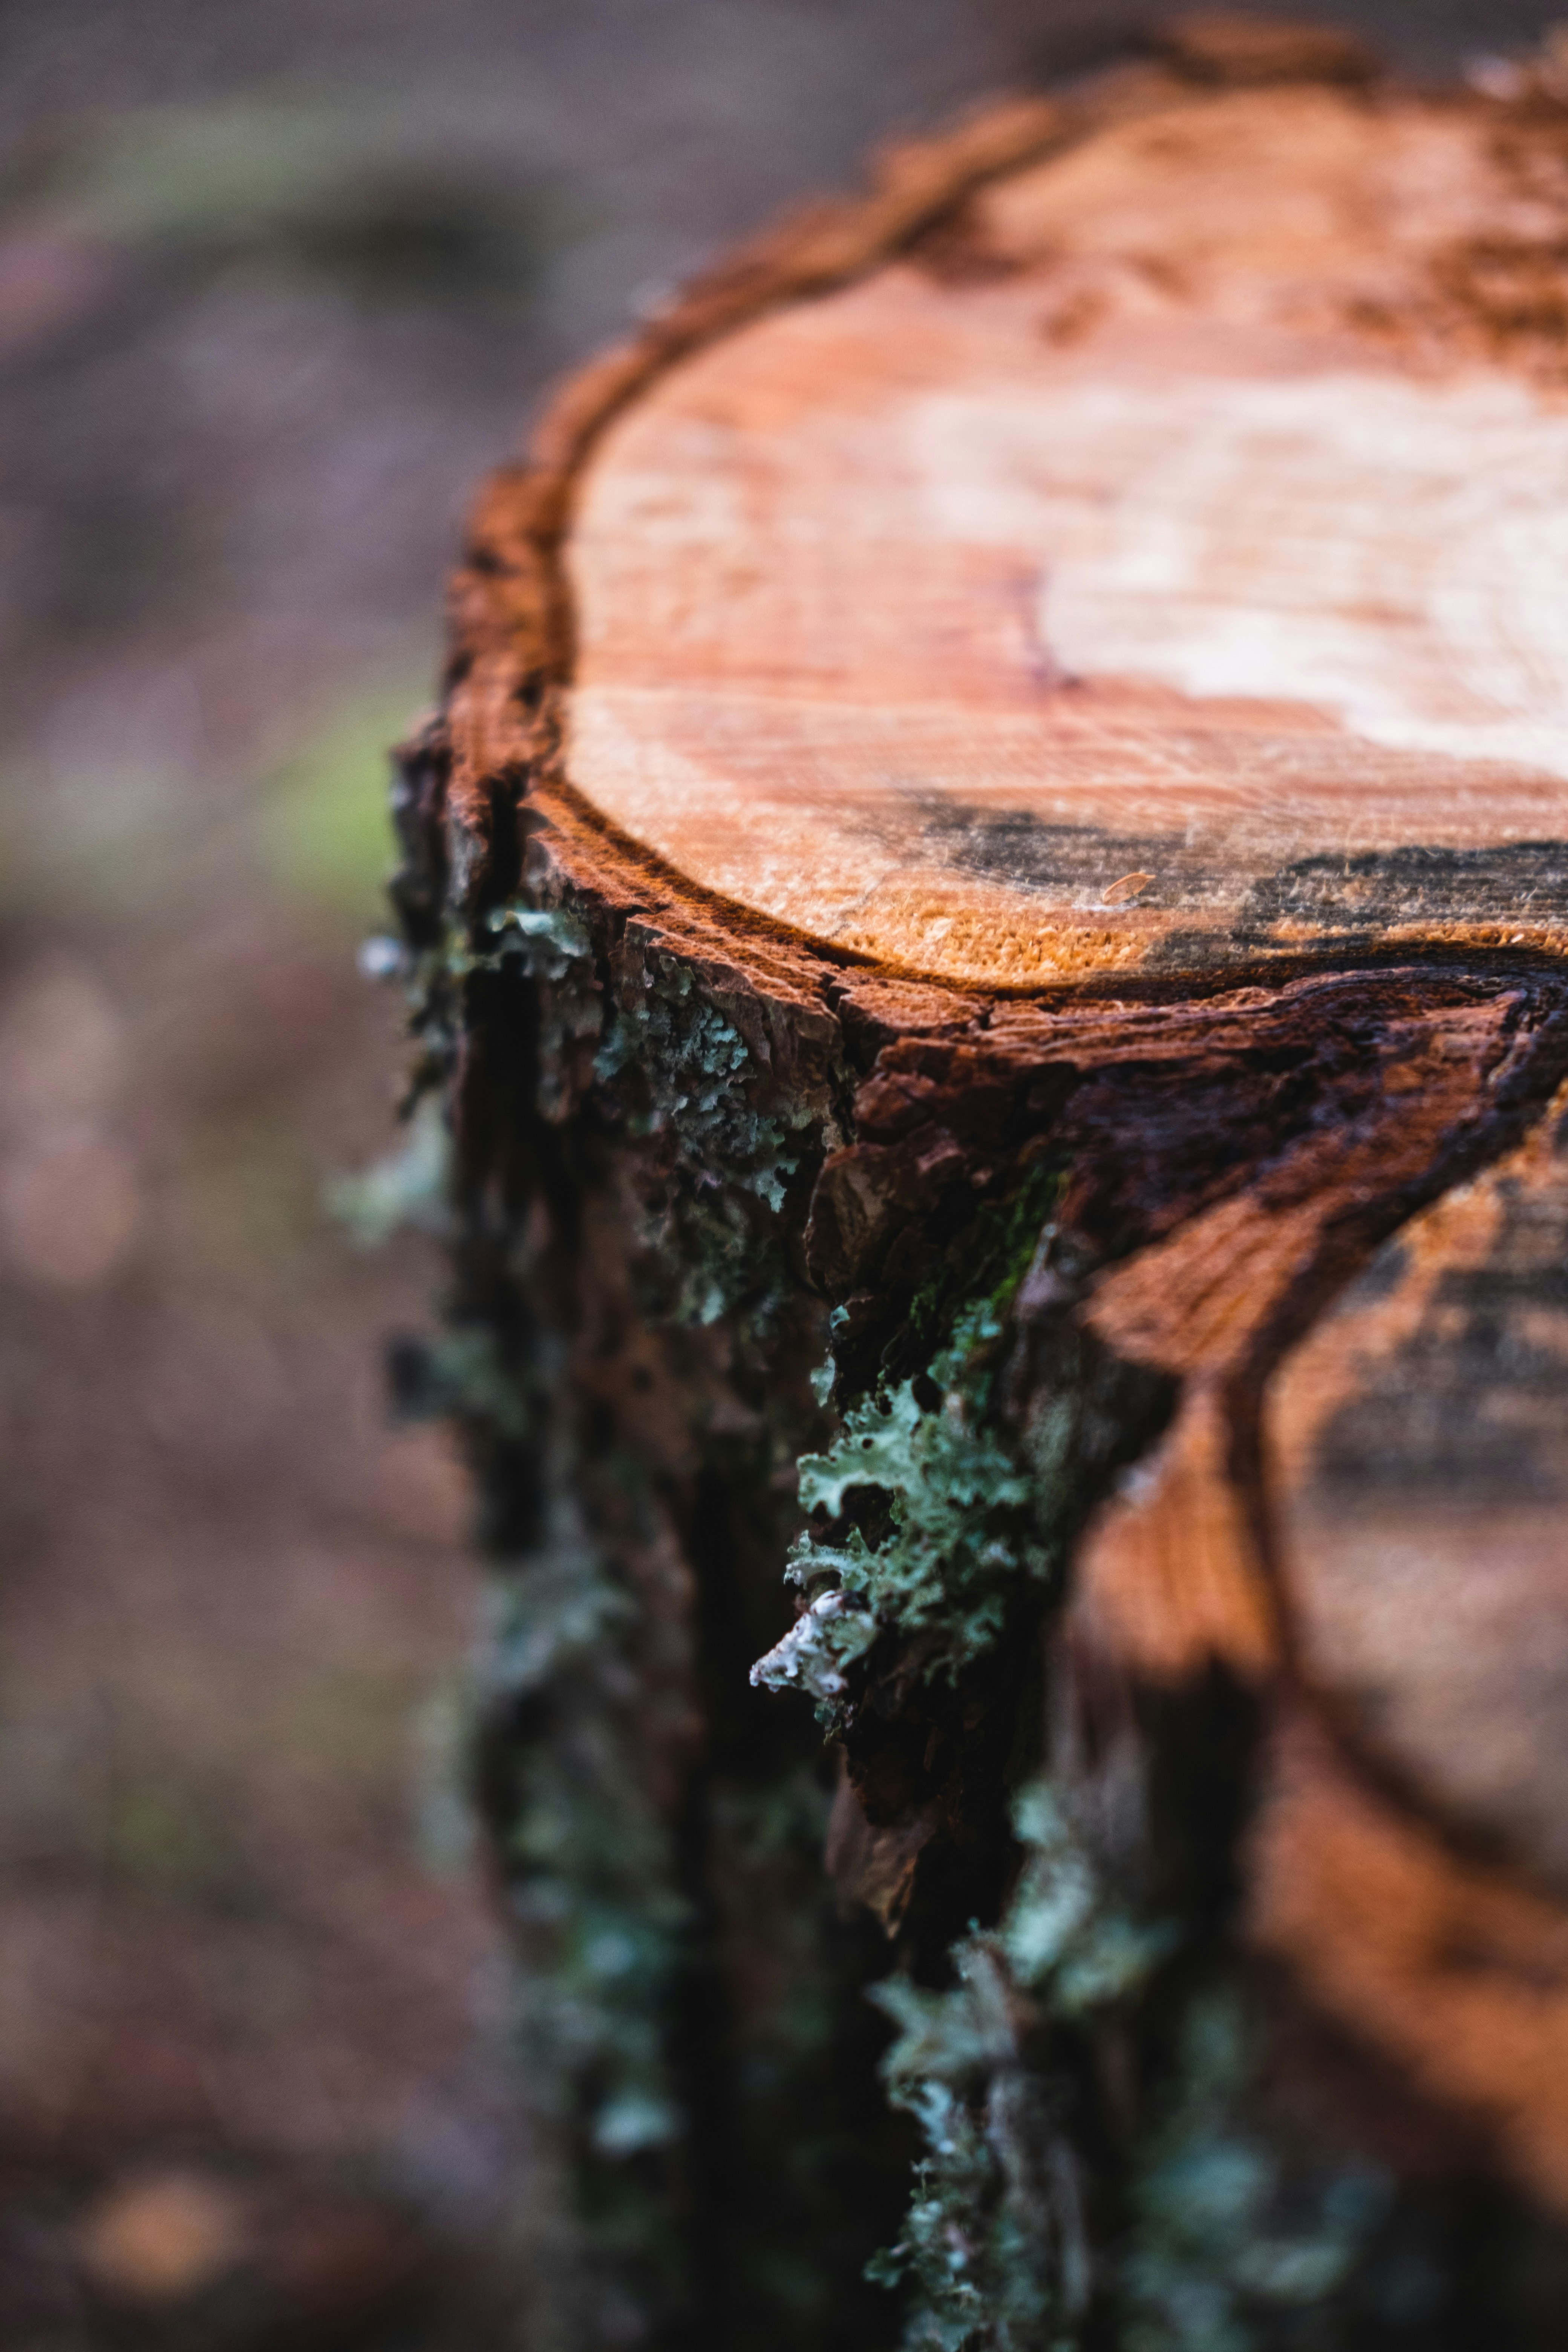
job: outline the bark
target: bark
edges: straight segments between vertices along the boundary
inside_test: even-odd
[[[1552,694],[1526,677],[1506,741],[1384,612],[1351,614],[1403,739],[1305,656],[1299,698],[1173,688],[1158,614],[1138,641],[1152,671],[1016,681],[1004,634],[1013,529],[986,525],[940,599],[897,490],[838,466],[816,415],[848,401],[817,344],[860,351],[862,412],[903,396],[914,347],[871,332],[891,305],[935,306],[962,380],[1032,303],[1041,367],[1136,390],[1156,348],[1246,386],[1351,372],[1447,401],[1442,444],[1500,467],[1489,399],[1531,465],[1556,465],[1558,312],[1519,275],[1563,276],[1551,224],[1568,120],[1540,79],[1506,103],[1394,91],[1345,43],[1199,19],[1086,100],[1022,101],[883,159],[871,196],[786,224],[566,389],[522,466],[490,485],[459,580],[447,705],[401,763],[402,911],[424,1094],[445,1107],[457,1239],[447,1336],[401,1369],[407,1402],[456,1415],[473,1455],[498,1599],[477,1774],[526,1983],[531,2081],[552,2163],[536,2227],[539,2345],[1279,2347],[1557,2342],[1568,2177],[1568,1845],[1562,1833],[1563,1380],[1568,845],[1552,833]],[[1177,178],[1212,192],[1272,125],[1280,218],[1401,156],[1415,177],[1447,156],[1468,211],[1421,233],[1334,213],[1349,264],[1247,247],[1227,198],[1192,286],[1127,295],[1126,251],[1052,247],[1058,170],[1076,170],[1073,219],[1137,215],[1145,262]],[[922,697],[933,664],[973,741],[1035,743],[1045,780],[883,792],[865,744],[946,741]],[[773,436],[801,518],[858,499],[840,526],[854,622],[824,624],[806,529],[777,534]],[[1089,542],[1083,604],[1124,651],[1116,548]],[[1226,304],[1243,283],[1289,286],[1300,352]],[[723,598],[687,467],[752,487],[722,508]],[[1079,819],[1039,814],[1075,742]],[[1473,635],[1502,592],[1480,558],[1465,577]],[[1273,580],[1237,526],[1242,599]],[[1298,315],[1308,266],[1334,315]],[[695,524],[672,543],[649,486]],[[1367,250],[1393,257],[1365,316]]]

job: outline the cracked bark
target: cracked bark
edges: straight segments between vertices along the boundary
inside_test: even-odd
[[[971,2301],[912,2271],[910,2343],[1554,2343],[1568,2178],[1568,1862],[1562,1812],[1568,969],[1563,655],[1548,619],[1564,440],[1568,116],[1541,76],[1501,100],[1401,90],[1342,39],[1203,17],[1084,97],[1018,101],[881,159],[871,195],[786,223],[574,383],[480,504],[458,590],[446,709],[403,762],[401,907],[419,981],[425,1083],[444,1085],[457,1148],[455,1328],[470,1370],[442,1392],[469,1434],[510,1614],[481,1737],[482,1794],[546,2021],[547,2126],[586,2200],[541,2232],[542,2341],[893,2342],[899,2308],[858,2274],[898,2229],[911,2132],[881,2104],[869,1982],[948,1998],[928,2074],[974,2124],[973,2176],[941,2218]],[[814,1535],[850,1562],[814,1588],[840,1643],[828,1751],[802,1699],[747,1682],[793,1622],[780,1571],[802,1521],[795,1465],[908,1391],[916,1484],[840,1476]],[[927,1543],[938,1604],[852,1566],[907,1559],[942,1415],[996,1451],[994,1559]],[[1147,1954],[1120,1990],[1079,1996],[1080,1949],[1026,1962],[1069,1851]],[[1247,2059],[1221,2095],[1190,2051],[1222,1999],[1245,2016]],[[1240,2221],[1205,2221],[1200,2158],[1220,2146],[1253,2164]],[[988,2057],[942,2045],[984,1994]],[[1018,1796],[1043,1786],[1058,1828],[1028,1828]]]

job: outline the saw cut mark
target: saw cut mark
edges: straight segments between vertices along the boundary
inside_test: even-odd
[[[1164,982],[1236,961],[1412,940],[1568,947],[1568,886],[1511,896],[1492,938],[1441,859],[1568,836],[1568,404],[1537,369],[1444,326],[1444,257],[1520,209],[1484,112],[1410,101],[1382,111],[1344,92],[1284,86],[1168,102],[985,190],[967,214],[973,268],[901,259],[827,297],[771,312],[668,369],[607,432],[586,467],[564,553],[577,612],[577,661],[565,708],[565,773],[602,814],[692,882],[821,941],[934,978],[1018,987],[1156,971]],[[1381,889],[1372,914],[1357,860],[1415,860],[1421,887]],[[1163,843],[1160,856],[1115,857],[1117,841]],[[1307,870],[1324,882],[1304,896],[1281,879]]]

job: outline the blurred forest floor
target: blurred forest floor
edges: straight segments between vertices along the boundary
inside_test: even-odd
[[[847,182],[868,142],[989,88],[1094,61],[1141,11],[1037,0],[9,0],[0,16],[0,2347],[489,2345],[518,2341],[511,2232],[528,2174],[510,2066],[508,1980],[457,1787],[463,1672],[479,1614],[460,1476],[439,1433],[390,1430],[380,1391],[382,1342],[428,1316],[439,1265],[416,1235],[364,1255],[322,1209],[331,1179],[386,1150],[400,1058],[397,1005],[355,974],[386,861],[384,751],[426,700],[437,661],[440,584],[475,478],[511,447],[542,383],[624,326],[632,310],[800,191]],[[1393,0],[1346,15],[1427,68],[1531,38],[1552,10]]]

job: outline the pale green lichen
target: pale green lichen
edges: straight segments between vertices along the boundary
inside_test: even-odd
[[[1196,2001],[1186,2021],[1174,2093],[1164,2122],[1149,2142],[1131,2189],[1133,2229],[1118,2267],[1124,2352],[1255,2352],[1277,2339],[1277,2324],[1289,2314],[1325,2304],[1350,2282],[1392,2204],[1392,2183],[1371,2166],[1291,2167],[1240,2118],[1255,2073],[1243,2010],[1235,1995],[1218,1991]]]
[[[595,1061],[595,1076],[608,1082],[635,1068],[647,1085],[647,1105],[630,1121],[632,1133],[671,1132],[684,1155],[711,1185],[732,1184],[755,1194],[775,1213],[784,1207],[786,1183],[799,1161],[788,1150],[784,1121],[755,1111],[748,1097],[753,1055],[741,1031],[701,990],[689,966],[667,951],[654,950],[640,974],[641,990],[624,992]],[[805,1126],[811,1114],[802,1109],[795,1124]]]
[[[1047,1585],[1058,1570],[1079,1494],[1068,1472],[1079,1431],[1079,1402],[1063,1398],[1053,1437],[1062,1458],[1055,1475],[1042,1475],[1035,1416],[1019,1455],[997,1428],[993,1408],[994,1371],[1018,1289],[1052,1234],[1045,1218],[1061,1185],[1060,1171],[1040,1161],[1026,1167],[1005,1200],[984,1207],[911,1304],[906,1320],[930,1349],[925,1373],[847,1404],[832,1447],[798,1463],[800,1506],[839,1520],[857,1489],[875,1489],[887,1499],[887,1529],[870,1542],[857,1525],[837,1538],[807,1531],[792,1548],[784,1576],[806,1599],[793,1628],[752,1670],[753,1685],[807,1692],[825,1724],[841,1725],[853,1668],[884,1633],[920,1645],[923,1677],[954,1679],[993,1647],[1004,1630],[1010,1601],[1022,1584]],[[836,1386],[831,1360],[813,1382],[819,1402],[827,1402]],[[849,1319],[842,1307],[830,1319],[835,1339]]]
[[[688,1920],[678,1895],[668,1832],[648,1802],[644,1772],[618,1687],[626,1676],[618,1656],[635,1632],[638,1610],[575,1528],[557,1528],[533,1554],[500,1570],[481,1700],[540,1712],[540,1736],[521,1744],[505,1850],[512,1906],[535,1939],[534,1963],[525,1980],[524,2027],[536,2091],[569,2087],[578,2126],[600,2158],[621,2160],[676,2138],[682,2121],[668,2082],[664,2043],[666,2008]]]
[[[1163,2119],[1142,2142],[1131,2164],[1126,2237],[1091,2263],[1079,2208],[1067,2078],[1052,2057],[1059,2035],[1131,2015],[1152,1977],[1181,1940],[1175,1922],[1138,1920],[1117,1897],[1043,1779],[1016,1799],[1013,1823],[1026,1856],[998,1927],[972,1933],[953,1949],[954,1985],[938,1993],[895,1978],[871,1995],[900,2030],[883,2063],[892,2099],[919,2122],[927,2149],[900,2241],[872,2266],[879,2281],[912,2288],[904,2352],[1070,2352],[1095,2301],[1115,2311],[1120,2352],[1264,2352],[1289,2315],[1328,2305],[1356,2279],[1392,2203],[1392,2184],[1373,2166],[1287,2158],[1246,2118],[1258,2072],[1238,1997],[1212,1987],[1191,2002]]]
[[[584,921],[567,906],[537,907],[515,898],[488,914],[484,927],[497,943],[487,951],[469,949],[454,957],[452,966],[456,971],[502,965],[510,958],[515,958],[531,977],[553,982],[567,979],[580,962],[592,958],[592,939]]]
[[[583,915],[567,903],[541,907],[516,898],[489,913],[484,926],[494,944],[458,951],[459,970],[514,971],[531,982],[537,1025],[536,1104],[541,1117],[550,1125],[561,1124],[574,1105],[579,1061],[602,1033],[604,1014],[601,992],[595,975],[592,936]]]
[[[1173,1929],[1128,1918],[1042,1779],[1016,1800],[1013,1827],[1026,1854],[1013,1896],[996,1930],[974,1930],[953,1949],[954,1985],[934,1992],[894,1978],[871,1994],[900,2030],[883,2063],[891,2098],[920,2124],[927,2150],[900,2241],[874,2264],[873,2275],[889,2286],[908,2281],[915,2291],[903,2340],[907,2352],[1033,2352],[1072,2346],[1091,2298],[1092,2274],[1080,2207],[1076,2161],[1064,2130],[1064,2100],[1049,2068],[1053,2027],[1129,2004],[1174,1942]]]
[[[489,1648],[485,1707],[511,1709],[502,1843],[510,1899],[531,1941],[523,2019],[534,2088],[577,2144],[599,2244],[657,2262],[674,2221],[646,2158],[679,2139],[687,2126],[668,2072],[671,2012],[692,1929],[670,1827],[653,1808],[633,1705],[642,1675],[643,1605],[581,1533],[554,1527],[525,1558],[497,1561],[498,1613]],[[556,1125],[591,1087],[600,1119],[632,1143],[642,1248],[651,1267],[679,1266],[686,1288],[655,1308],[679,1320],[711,1321],[767,1286],[758,1274],[795,1159],[784,1150],[785,1127],[752,1108],[760,1068],[741,1031],[673,956],[613,951],[570,898],[544,907],[520,897],[489,914],[479,933],[446,951],[441,986],[492,977],[525,983],[518,1031],[533,1038],[537,1111]],[[535,1427],[468,1326],[427,1351],[426,1383],[438,1405],[536,1450],[553,1521],[583,1478],[564,1475],[548,1405],[534,1405]]]
[[[400,1230],[410,1229],[449,1239],[455,1227],[449,1200],[452,1157],[450,1138],[443,1106],[434,1095],[426,1095],[413,1106],[402,1147],[357,1173],[336,1178],[327,1188],[326,1206],[364,1248],[379,1247]]]
[[[1014,1801],[1013,1827],[1026,1857],[997,1936],[1013,1981],[1033,1991],[1048,1984],[1053,2015],[1071,2019],[1127,2000],[1142,1988],[1155,1965],[1173,1949],[1177,1937],[1173,1922],[1138,1923],[1115,1895],[1058,1804],[1048,1780],[1039,1779],[1026,1787]]]
[[[1002,1630],[1008,1594],[1020,1574],[1045,1574],[1049,1559],[1021,1522],[1031,1491],[1002,1443],[976,1422],[973,1397],[963,1370],[966,1350],[962,1342],[934,1367],[952,1378],[938,1410],[923,1411],[910,1381],[900,1384],[882,1405],[868,1400],[850,1409],[831,1451],[801,1459],[801,1505],[837,1517],[855,1487],[876,1487],[890,1498],[889,1532],[872,1546],[856,1527],[837,1544],[806,1534],[793,1547],[785,1578],[809,1596],[807,1607],[784,1639],[752,1671],[754,1685],[808,1691],[827,1720],[836,1720],[847,1690],[847,1670],[885,1632],[934,1636],[930,1671],[953,1675],[988,1650]]]
[[[821,1113],[805,1101],[763,1110],[755,1103],[767,1062],[686,962],[650,941],[638,952],[615,947],[595,929],[589,908],[565,888],[547,905],[521,893],[469,926],[451,924],[443,943],[416,956],[408,980],[414,1025],[426,1050],[415,1092],[444,1083],[453,1067],[463,984],[479,975],[512,976],[527,984],[536,1040],[535,1108],[547,1125],[561,1125],[590,1086],[598,1090],[600,1110],[632,1140],[663,1141],[665,1160],[641,1196],[637,1230],[647,1255],[678,1276],[670,1296],[658,1303],[659,1318],[706,1325],[740,1309],[755,1330],[768,1328],[786,1288],[773,1226]]]
[[[926,2149],[902,2231],[875,2273],[909,2290],[908,2352],[1068,2352],[1112,2305],[1121,2352],[1255,2352],[1269,2317],[1332,2301],[1354,2270],[1386,2197],[1379,2178],[1350,2168],[1302,2185],[1242,2121],[1251,2070],[1223,2002],[1198,2000],[1163,2122],[1126,2163],[1126,2240],[1091,2258],[1073,2137],[1073,2057],[1101,2027],[1131,2019],[1178,1937],[1114,1887],[1056,1791],[1036,1780],[1015,1801],[1018,1874],[999,1921],[960,1940],[945,1990],[895,1978],[873,1995],[898,2032],[883,2066],[891,2100],[918,2124]],[[655,1810],[631,1697],[639,1686],[641,1603],[560,1498],[580,1482],[554,1457],[550,1414],[481,1326],[466,1323],[427,1354],[428,1399],[528,1455],[546,1496],[545,1528],[525,1557],[500,1560],[484,1702],[508,1718],[504,1854],[511,1899],[532,1948],[524,2014],[534,2084],[577,2148],[595,2209],[595,2247],[659,2263],[679,2224],[659,2158],[687,2128],[669,2069],[671,2012],[695,1932],[668,1825]],[[856,1668],[885,1637],[926,1680],[963,1676],[996,1646],[1020,1591],[1049,1594],[1107,1447],[1068,1355],[1045,1368],[1022,1425],[1010,1433],[995,1391],[1018,1286],[1038,1255],[1060,1172],[1036,1162],[972,1222],[904,1315],[922,1372],[847,1402],[837,1440],[799,1463],[800,1506],[826,1521],[795,1546],[787,1573],[806,1597],[805,1612],[752,1678],[810,1692],[828,1721],[845,1720]],[[766,1108],[766,1051],[749,1043],[728,1000],[658,945],[611,947],[570,899],[542,907],[520,897],[420,967],[433,1068],[449,1050],[468,982],[513,977],[526,985],[540,1118],[558,1124],[592,1087],[598,1118],[629,1142],[645,1255],[678,1280],[658,1311],[679,1320],[756,1319],[787,1288],[777,1229],[821,1114]],[[715,1807],[711,1834],[734,1851],[819,1838],[820,1791],[805,1780],[789,1792],[748,1791]],[[830,2042],[832,1988],[801,1959],[797,1994],[751,2053],[748,2096]],[[373,1177],[358,1204],[366,1225],[426,1215],[446,1184],[436,1125],[423,1113],[400,1163]],[[825,2291],[805,2253],[770,2259],[774,2293],[807,2312]]]
[[[727,1314],[740,1313],[752,1331],[766,1331],[787,1288],[776,1223],[817,1114],[802,1103],[784,1114],[759,1109],[754,1102],[763,1066],[742,1031],[679,958],[650,946],[616,992],[594,1066],[595,1078],[611,1104],[618,1104],[626,1134],[665,1147],[659,1177],[644,1199],[638,1237],[652,1258],[678,1277],[669,1295],[653,1307],[659,1319],[710,1326]]]
[[[531,1420],[527,1391],[505,1359],[497,1336],[485,1324],[452,1323],[435,1339],[401,1350],[393,1399],[400,1418],[406,1421],[451,1420],[481,1428],[507,1441],[526,1435]]]

